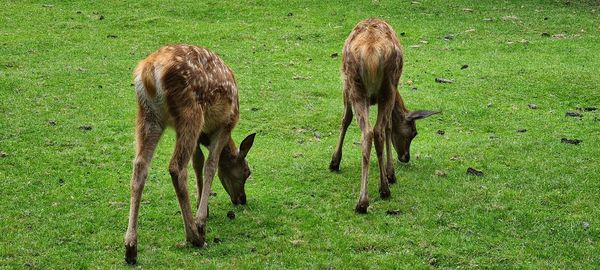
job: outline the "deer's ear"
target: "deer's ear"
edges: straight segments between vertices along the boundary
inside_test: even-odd
[[[407,120],[412,121],[422,119],[430,116],[436,114],[440,113],[442,111],[412,111],[407,114],[406,117]]]
[[[253,144],[256,133],[254,133],[249,135],[241,142],[240,147],[239,155],[243,158],[245,158],[248,152],[252,146]]]

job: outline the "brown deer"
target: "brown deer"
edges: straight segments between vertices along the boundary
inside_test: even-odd
[[[136,153],[133,163],[133,174],[131,182],[131,197],[128,227],[125,237],[125,261],[130,264],[135,264],[137,259],[137,222],[141,197],[152,155],[165,128],[169,126],[176,130],[176,145],[169,167],[169,171],[177,196],[183,218],[187,242],[200,247],[205,245],[206,220],[208,215],[208,202],[213,178],[218,167],[219,178],[234,204],[246,204],[244,185],[251,172],[245,158],[253,143],[255,134],[251,134],[243,140],[238,151],[231,137],[231,133],[239,118],[239,106],[237,86],[231,69],[214,53],[204,48],[186,45],[173,45],[161,48],[139,63],[133,74],[137,96]],[[187,189],[187,167],[191,158],[197,181],[197,212],[194,220]],[[206,162],[200,144],[206,146],[209,152]]]
[[[399,80],[403,66],[403,51],[395,32],[389,24],[379,19],[367,19],[357,24],[345,42],[343,54],[344,93],[343,91],[344,110],[338,143],[330,164],[330,170],[339,172],[339,167],[342,156],[342,148],[345,135],[354,113],[362,133],[362,171],[360,197],[355,211],[359,213],[366,213],[369,204],[368,197],[368,174],[372,141],[374,140],[380,175],[380,184],[379,191],[381,198],[389,198],[390,194],[389,184],[396,182],[390,143],[393,144],[401,162],[408,162],[410,157],[409,150],[412,139],[417,135],[415,120],[421,119],[436,113],[431,111],[420,111],[408,112],[397,90]],[[373,130],[369,122],[369,106],[377,103],[377,119]],[[383,160],[385,142],[386,160]]]

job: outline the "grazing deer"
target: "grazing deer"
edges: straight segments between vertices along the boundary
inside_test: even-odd
[[[238,151],[231,137],[231,133],[239,118],[238,91],[232,70],[215,54],[204,48],[186,45],[174,45],[161,48],[139,63],[133,74],[137,97],[136,154],[133,163],[133,174],[131,182],[131,197],[128,227],[125,237],[125,261],[130,264],[135,264],[137,257],[137,222],[141,197],[152,155],[165,128],[170,125],[176,132],[176,145],[169,167],[169,171],[177,196],[183,218],[187,242],[200,247],[205,245],[206,220],[208,215],[208,202],[213,178],[218,167],[219,178],[234,204],[246,204],[244,185],[251,172],[245,158],[253,143],[255,134],[251,134],[243,140]],[[187,189],[187,167],[191,158],[197,181],[197,212],[194,220]],[[199,144],[205,145],[209,152],[206,162]]]
[[[343,94],[344,110],[338,143],[330,164],[330,170],[339,172],[339,167],[342,156],[342,148],[345,135],[354,113],[362,133],[362,171],[360,197],[355,211],[359,213],[366,213],[369,204],[368,199],[368,174],[372,141],[374,140],[380,175],[380,183],[379,192],[382,199],[390,197],[389,183],[396,182],[390,143],[393,144],[401,162],[408,162],[410,157],[409,150],[412,139],[417,135],[415,121],[429,116],[438,112],[424,111],[408,112],[397,89],[403,66],[403,51],[395,32],[388,23],[379,19],[368,19],[358,23],[350,34],[345,43],[343,51],[343,60],[344,90]],[[377,120],[373,130],[369,123],[369,106],[377,103]],[[386,162],[383,158],[384,142],[386,146]]]

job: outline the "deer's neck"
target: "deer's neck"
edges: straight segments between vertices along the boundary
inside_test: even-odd
[[[226,145],[224,146],[219,158],[219,169],[223,166],[228,166],[226,165],[227,163],[226,162],[233,159],[237,154],[238,150],[235,145],[231,137],[230,137]]]
[[[408,110],[404,104],[404,103],[401,97],[398,92],[396,90],[396,94],[394,107],[392,113],[392,125],[394,125],[394,123],[398,123],[404,119],[407,112],[408,114]]]

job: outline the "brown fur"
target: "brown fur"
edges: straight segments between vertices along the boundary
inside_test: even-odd
[[[179,203],[184,222],[187,241],[197,246],[204,246],[206,219],[208,215],[208,199],[213,178],[218,168],[221,181],[231,198],[232,202],[245,204],[246,198],[243,185],[250,173],[245,157],[253,142],[254,134],[247,137],[241,145],[239,152],[231,137],[231,133],[239,119],[239,108],[237,87],[233,73],[219,57],[207,49],[188,45],[173,45],[161,48],[140,62],[134,72],[134,79],[136,86],[138,106],[136,130],[136,154],[131,185],[131,203],[128,229],[125,236],[126,258],[127,263],[135,263],[137,254],[137,218],[139,211],[139,205],[150,161],[155,148],[165,128],[170,126],[176,130],[176,146],[169,166],[169,170]],[[187,165],[192,158],[198,185],[198,199],[196,217],[193,216],[187,189]],[[204,144],[209,151],[206,161],[199,145]]]
[[[147,92],[151,98],[155,98],[156,96],[156,87],[154,81],[154,65],[146,64],[146,62],[140,62],[134,73],[135,74],[142,74],[142,82]]]
[[[414,122],[410,122],[410,113],[406,108],[397,90],[398,85],[403,66],[403,51],[395,32],[389,24],[379,19],[368,19],[358,23],[350,34],[345,43],[343,51],[344,99],[344,113],[340,130],[340,136],[330,164],[331,171],[337,171],[342,157],[342,147],[346,131],[352,119],[353,111],[356,115],[357,121],[362,133],[362,169],[360,198],[355,210],[360,213],[366,213],[369,204],[367,188],[368,174],[371,147],[374,140],[380,174],[380,197],[385,198],[390,197],[389,184],[396,182],[391,151],[392,143],[398,152],[397,144],[406,143],[409,136],[408,145],[416,133]],[[376,125],[373,130],[369,122],[369,105],[378,105]],[[386,160],[383,159],[385,144]]]

